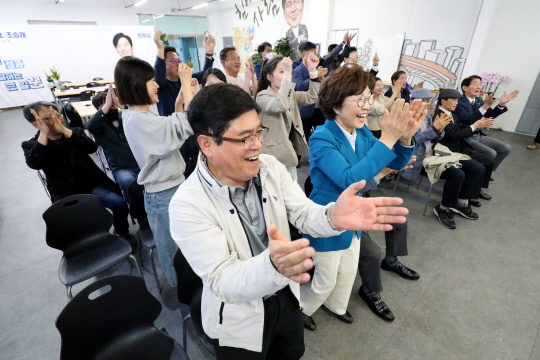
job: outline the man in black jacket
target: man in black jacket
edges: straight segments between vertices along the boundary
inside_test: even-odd
[[[115,181],[120,185],[125,199],[129,202],[129,193],[128,188],[131,183],[137,179],[140,169],[133,155],[125,136],[121,116],[118,110],[118,103],[111,85],[107,93],[98,93],[92,100],[92,104],[98,111],[86,125],[87,130],[93,135],[97,143],[102,147]]]
[[[468,155],[475,160],[485,166],[486,170],[481,186],[487,190],[494,166],[494,161],[492,157],[487,155],[472,148],[465,140],[473,134],[477,129],[490,126],[493,122],[493,119],[486,119],[482,118],[471,125],[467,125],[461,122],[453,112],[458,104],[458,99],[461,98],[461,94],[455,90],[451,89],[442,89],[439,95],[437,109],[434,114],[434,118],[445,113],[451,115],[452,119],[448,125],[444,128],[445,134],[440,143],[448,147],[451,151]],[[490,201],[492,197],[481,191],[479,198]]]
[[[39,131],[34,137],[22,143],[27,165],[32,169],[44,171],[47,181],[47,185],[53,203],[62,198],[76,194],[92,194],[98,196],[104,206],[113,211],[115,232],[129,241],[134,240],[129,233],[129,225],[127,220],[128,210],[127,204],[120,194],[118,186],[102,172],[88,154],[94,153],[97,149],[97,145],[86,136],[82,128],[67,128],[62,117],[53,103],[38,101],[24,107],[23,112],[26,119]]]

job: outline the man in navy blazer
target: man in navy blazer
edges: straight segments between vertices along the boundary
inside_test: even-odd
[[[485,101],[478,96],[482,89],[482,80],[480,76],[473,75],[464,79],[461,84],[463,95],[458,101],[458,105],[453,112],[462,123],[470,126],[482,118],[495,118],[507,111],[506,104],[519,94],[518,90],[508,94],[506,92],[502,95],[498,105],[494,108],[490,108],[496,98],[491,94],[487,95]],[[488,136],[480,129],[475,131],[473,135],[465,140],[472,148],[487,155],[492,157],[494,161],[494,172],[503,160],[509,155],[512,150],[510,145]]]
[[[316,56],[316,46],[313,42],[306,41],[299,46],[300,54],[303,62],[292,71],[292,82],[295,83],[295,91],[309,91],[310,73],[307,67],[308,56]],[[308,141],[313,129],[320,125],[324,124],[325,119],[323,115],[319,110],[315,108],[315,104],[311,105],[298,107],[299,109],[303,125],[304,133]],[[319,66],[317,71],[319,79],[323,79],[328,70],[320,66]]]

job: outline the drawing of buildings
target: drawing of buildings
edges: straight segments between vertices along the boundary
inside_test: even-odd
[[[405,39],[399,64],[399,70],[404,70],[407,74],[409,84],[413,85],[424,80],[424,87],[437,89],[445,87],[455,87],[457,81],[460,77],[463,69],[465,59],[463,58],[464,48],[460,46],[450,46],[440,50],[436,48],[437,41],[432,39],[413,43],[411,39]]]

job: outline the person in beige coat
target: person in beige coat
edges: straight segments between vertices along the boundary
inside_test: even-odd
[[[308,146],[304,132],[298,106],[304,106],[316,103],[320,86],[320,81],[317,75],[316,67],[318,62],[318,58],[314,56],[308,60],[310,72],[314,73],[307,92],[294,91],[295,85],[292,81],[292,62],[290,58],[277,57],[263,63],[256,101],[261,109],[260,118],[263,125],[269,128],[268,136],[263,145],[262,152],[276,157],[283,164],[296,182],[297,176],[298,155],[309,155]]]
[[[381,79],[375,76],[375,86],[372,92],[375,101],[368,113],[367,122],[368,120],[368,127],[374,136],[378,139],[381,137],[381,122],[385,114],[385,109],[390,111],[396,98],[400,98],[401,81],[398,79],[393,87],[393,92],[391,97],[387,97],[383,95],[384,88]]]

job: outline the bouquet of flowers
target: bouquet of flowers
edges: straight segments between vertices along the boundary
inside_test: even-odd
[[[482,97],[485,97],[486,94],[491,94],[495,95],[496,92],[501,83],[506,82],[510,83],[513,80],[507,76],[503,76],[498,73],[484,73],[479,76],[482,78]],[[491,90],[494,86],[494,90],[492,92]]]

